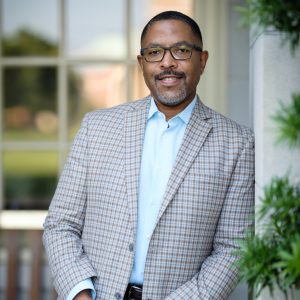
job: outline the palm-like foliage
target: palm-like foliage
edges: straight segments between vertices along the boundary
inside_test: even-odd
[[[292,97],[292,102],[288,105],[280,104],[280,107],[277,113],[273,118],[277,124],[279,129],[279,142],[286,141],[288,145],[292,147],[300,144],[300,94],[293,94]],[[300,10],[299,13],[300,15]]]
[[[244,20],[241,22],[245,25],[256,24],[264,29],[270,27],[271,27],[280,32],[285,33],[282,37],[284,42],[289,42],[293,53],[299,45],[300,41],[300,0],[246,0],[246,6],[238,6],[237,9],[242,15]]]
[[[265,187],[258,216],[262,222],[261,235],[249,236],[242,242],[237,254],[239,256],[238,265],[240,269],[241,276],[254,290],[257,297],[263,288],[268,287],[273,294],[274,287],[278,286],[287,296],[287,292],[290,287],[300,287],[300,189],[292,185],[287,178],[279,178],[275,177],[268,186]]]

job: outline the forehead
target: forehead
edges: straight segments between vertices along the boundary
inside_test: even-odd
[[[154,23],[149,27],[147,32],[142,42],[142,47],[147,47],[152,44],[157,44],[167,46],[174,44],[181,41],[184,41],[195,44],[199,41],[192,31],[191,27],[186,23],[182,21],[178,20],[162,20]]]

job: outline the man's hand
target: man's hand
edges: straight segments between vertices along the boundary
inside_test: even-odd
[[[74,300],[92,300],[92,298],[90,290],[86,289],[87,290],[84,290],[78,293],[74,298]]]

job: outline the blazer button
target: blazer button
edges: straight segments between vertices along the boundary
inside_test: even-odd
[[[129,246],[129,251],[132,252],[133,252],[134,248],[134,245],[131,243]]]
[[[115,298],[118,300],[120,300],[122,298],[121,294],[117,292],[116,294],[115,292]]]

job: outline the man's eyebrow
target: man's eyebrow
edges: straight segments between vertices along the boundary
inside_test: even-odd
[[[192,46],[193,44],[186,41],[179,41],[175,43],[170,46],[171,47],[182,45],[185,45]],[[157,43],[150,43],[146,48],[162,47],[166,47],[165,46]]]
[[[186,41],[181,41],[177,42],[171,46],[178,46],[182,45],[193,46],[193,43],[190,43]]]
[[[150,48],[159,47],[163,47],[163,46],[157,43],[151,43],[145,48]]]

